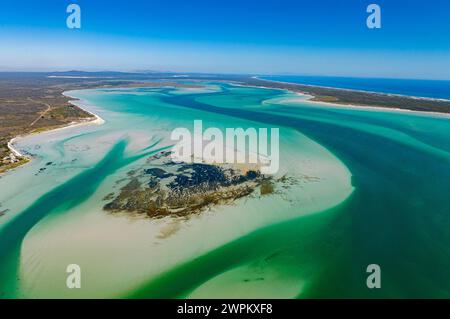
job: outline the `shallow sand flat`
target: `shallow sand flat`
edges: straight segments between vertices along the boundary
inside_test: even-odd
[[[86,156],[90,147],[89,145],[83,144],[81,135],[87,135],[96,131],[98,127],[92,123],[89,125],[80,125],[26,136],[18,138],[14,141],[14,146],[21,151],[32,155],[32,160],[25,165],[10,171],[2,175],[0,179],[0,188],[2,191],[0,195],[0,201],[4,207],[9,209],[8,214],[3,217],[0,221],[0,228],[11,218],[15,216],[21,210],[53,187],[63,182],[81,172],[85,167],[90,165],[89,162],[93,163],[101,158],[102,154],[99,150],[111,147],[108,145],[98,144],[99,152],[90,154],[88,159]],[[64,158],[61,158],[58,145],[74,136],[79,136],[80,143],[77,148],[67,149],[67,153]],[[83,161],[85,163],[77,165]]]
[[[42,158],[22,167],[0,179],[2,189],[7,189],[7,205],[15,208],[0,219],[0,275],[2,296],[115,297],[313,297],[336,298],[394,297],[443,298],[449,293],[448,223],[449,156],[450,146],[448,119],[405,112],[388,112],[324,106],[301,101],[286,103],[290,93],[277,90],[251,89],[227,91],[228,84],[221,84],[222,90],[213,94],[191,93],[173,95],[174,89],[137,89],[126,93],[115,90],[77,91],[80,103],[106,120],[105,125],[58,131],[53,140],[39,139],[29,145],[42,153]],[[204,120],[204,126],[229,127],[280,127],[282,143],[281,171],[296,172],[302,181],[270,197],[247,197],[232,205],[219,207],[187,220],[164,219],[156,221],[109,215],[101,210],[103,197],[125,184],[119,181],[131,170],[145,168],[145,157],[160,146],[170,144],[164,137],[175,127],[192,127],[194,118]],[[390,266],[383,271],[390,279],[379,292],[368,291],[365,285],[367,265],[374,262]],[[75,259],[83,265],[83,289],[77,291],[65,289],[65,267]],[[56,160],[42,173],[34,174],[49,158]]]
[[[223,273],[213,278],[192,292],[187,297],[192,299],[233,298],[239,299],[268,298],[296,298],[303,287],[306,279],[302,277],[303,274],[299,273],[295,274],[293,270],[287,271],[286,267],[281,267],[277,268],[264,265],[258,265],[248,264],[233,269]]]
[[[432,134],[440,133],[447,134],[446,126],[436,126],[436,121],[444,123],[449,120],[445,116],[421,112],[388,110],[382,109],[346,108],[339,106],[329,105],[325,103],[318,103],[297,99],[293,93],[281,99],[275,99],[271,101],[272,106],[266,110],[275,114],[284,115],[338,125],[350,128],[358,128],[358,130],[393,140],[404,145],[418,149],[424,152],[436,155],[446,159],[450,159],[450,153],[448,149],[442,147],[442,143],[430,143],[417,137],[417,132]],[[346,121],[338,120],[336,115],[341,116],[347,116]],[[287,108],[280,109],[275,106],[287,105]],[[409,134],[408,130],[415,134]]]
[[[224,244],[258,229],[281,221],[324,210],[340,203],[352,192],[349,172],[345,166],[323,147],[293,130],[283,128],[281,134],[281,170],[292,172],[301,181],[287,189],[282,193],[260,198],[256,193],[254,197],[241,199],[233,205],[219,207],[187,220],[162,219],[157,221],[136,219],[125,216],[111,216],[101,210],[103,197],[113,190],[116,181],[134,167],[140,167],[141,161],[119,169],[104,180],[92,196],[70,210],[58,209],[40,221],[27,235],[22,245],[20,267],[20,292],[23,297],[114,297],[126,295],[142,285],[151,282],[155,276]],[[97,145],[100,141],[103,146],[99,149],[89,148],[83,157],[89,162],[103,153],[123,135],[115,131],[132,126],[132,130],[127,130],[129,142],[128,152],[132,154],[147,145],[156,130],[160,136],[177,122],[163,122],[164,116],[159,118],[158,123],[143,121],[134,125],[120,120],[120,115],[106,105],[97,104],[97,111],[102,107],[108,110],[99,113],[107,122],[100,128],[103,132],[72,139],[57,150],[65,156],[85,145]],[[83,272],[83,290],[68,290],[65,286],[65,267],[72,263],[80,264]],[[296,290],[301,278],[297,278],[296,287],[286,286],[286,291]],[[275,288],[279,283],[279,276],[271,276]],[[214,123],[219,123],[221,116],[205,115],[214,119]],[[140,118],[133,115],[126,117],[128,122]],[[187,123],[200,114],[193,114],[190,119],[182,119]],[[53,174],[58,175],[58,168],[54,167]],[[150,134],[145,134],[146,127]]]
[[[49,216],[28,234],[22,248],[21,266],[23,291],[30,293],[30,297],[35,296],[63,294],[68,293],[68,296],[120,296],[120,291],[131,289],[178,264],[201,255],[209,250],[264,226],[287,219],[322,210],[337,204],[347,196],[352,190],[346,170],[338,166],[330,160],[316,161],[314,156],[302,155],[295,157],[303,174],[316,176],[322,180],[318,182],[303,181],[300,185],[294,186],[281,196],[276,195],[243,199],[230,206],[221,207],[186,220],[178,220],[168,219],[155,221],[135,219],[124,216],[112,216],[102,211],[98,204],[111,186],[107,181],[89,201],[70,211]],[[56,271],[71,263],[81,264],[86,271],[85,284],[82,291],[67,291],[64,285],[53,286],[55,282],[63,283],[66,273]],[[175,222],[180,228],[166,238],[167,227],[172,227]],[[40,269],[45,269],[45,273],[34,276]],[[39,287],[34,293],[32,287]]]

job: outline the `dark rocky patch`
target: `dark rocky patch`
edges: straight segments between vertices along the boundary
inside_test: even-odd
[[[150,169],[145,169],[145,173],[161,179],[166,178],[173,176],[173,174],[169,173],[168,174],[165,170],[158,168],[152,168]]]
[[[125,178],[117,182],[128,181],[120,190],[119,194],[115,198],[107,197],[111,201],[104,206],[105,210],[113,213],[122,212],[127,212],[155,218],[170,216],[184,216],[200,212],[215,205],[230,203],[235,200],[252,194],[262,182],[269,179],[257,171],[251,170],[244,173],[229,166],[221,166],[199,163],[176,163],[170,160],[170,152],[161,152],[148,158],[146,161],[161,167],[144,168],[140,171],[134,171]]]

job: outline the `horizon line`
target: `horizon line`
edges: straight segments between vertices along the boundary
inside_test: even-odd
[[[398,76],[400,77],[384,76],[369,76],[347,75],[323,74],[297,73],[279,72],[281,73],[259,73],[215,72],[208,72],[190,71],[184,72],[165,70],[134,70],[112,69],[102,69],[98,70],[86,69],[51,70],[8,70],[0,69],[0,74],[25,73],[43,74],[58,73],[72,73],[76,72],[87,73],[121,73],[125,74],[148,75],[152,74],[156,75],[158,74],[191,75],[210,75],[243,76],[258,76],[262,77],[267,76],[293,76],[316,77],[345,78],[368,79],[381,79],[404,80],[438,81],[450,81],[450,78],[433,78],[411,77],[406,77]]]

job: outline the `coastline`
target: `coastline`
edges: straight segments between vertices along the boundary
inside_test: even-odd
[[[420,111],[407,109],[378,106],[371,106],[352,104],[348,104],[325,101],[314,100],[315,96],[311,94],[299,92],[286,88],[279,88],[267,86],[261,86],[248,84],[236,83],[232,83],[232,85],[240,87],[260,88],[285,91],[303,97],[300,102],[320,105],[324,105],[327,107],[353,109],[371,111],[376,111],[397,112],[422,116],[435,116],[445,118],[450,118],[450,114],[446,113],[429,111]],[[409,98],[409,97],[418,99],[442,101],[450,101],[450,100],[428,98],[414,97],[403,95],[394,95],[395,96]],[[295,85],[295,83],[259,79],[263,81],[280,83],[284,84]],[[338,90],[356,91],[354,90],[344,89],[329,87],[322,87]],[[361,92],[373,94],[384,94],[379,92],[357,91]],[[321,87],[319,86],[311,86],[312,87]],[[260,79],[255,77],[253,78]]]
[[[300,93],[301,92],[288,91],[290,92],[303,97],[307,97],[302,101],[307,103],[320,105],[324,105],[328,107],[351,109],[371,111],[376,111],[395,112],[408,114],[412,114],[422,116],[435,116],[443,118],[450,118],[450,114],[446,113],[427,111],[421,111],[413,110],[398,108],[387,107],[377,106],[367,106],[363,105],[351,104],[336,103],[324,101],[314,100],[314,96],[308,94]]]
[[[305,86],[313,88],[320,88],[336,90],[351,92],[368,93],[368,94],[383,95],[397,97],[409,98],[413,99],[422,100],[437,101],[450,102],[450,99],[425,97],[410,95],[391,93],[381,92],[377,91],[363,90],[343,88],[337,87],[317,85],[308,84],[291,82],[272,80],[261,78],[257,76],[253,76],[252,78],[257,80],[278,83],[283,84],[294,85],[298,85]]]
[[[93,117],[86,119],[81,119],[78,121],[74,121],[62,126],[51,128],[35,132],[31,132],[26,134],[21,134],[14,137],[8,141],[7,146],[10,151],[17,157],[20,159],[24,159],[23,163],[17,162],[18,165],[8,168],[0,172],[1,175],[22,166],[28,163],[32,160],[32,157],[21,153],[19,150],[14,147],[14,145],[18,140],[22,139],[39,134],[52,131],[52,132],[75,127],[94,124],[97,125],[101,125],[105,123],[105,120],[98,115],[94,113],[89,111],[82,107],[74,103],[76,99],[66,94],[65,95],[66,91],[61,94],[74,100],[67,101],[71,104],[78,107]]]
[[[243,80],[241,81],[242,85],[271,89],[280,89],[306,97],[305,101],[311,103],[317,103],[337,107],[341,107],[378,110],[405,111],[415,113],[419,115],[430,114],[448,117],[450,113],[450,100],[434,98],[412,96],[396,94],[349,89],[311,85],[262,79],[256,76],[249,78],[257,83],[253,83]],[[408,102],[416,103],[421,102],[428,104],[423,106],[411,105],[403,105]],[[304,88],[315,90],[325,90],[325,92],[306,92]],[[446,107],[441,111],[435,108],[439,106]],[[345,101],[346,97],[355,100],[350,102]],[[323,98],[330,97],[336,99],[331,101]],[[370,100],[374,98],[382,99],[376,102]],[[347,94],[342,101],[342,94]],[[369,103],[364,103],[365,98]],[[398,103],[402,104],[399,107]]]
[[[312,88],[327,89],[351,93],[353,92],[372,95],[376,96],[395,97],[415,100],[437,102],[450,102],[450,100],[425,97],[421,97],[387,93],[331,87],[296,83],[264,79],[254,75],[251,79],[267,83],[269,85],[262,85],[247,83],[244,81],[229,81],[233,85],[238,86],[260,88],[283,90],[297,95],[302,97],[302,102],[314,105],[321,105],[326,107],[350,109],[373,111],[378,111],[395,112],[408,114],[412,114],[420,116],[434,116],[442,118],[450,118],[450,113],[431,111],[416,110],[412,109],[396,107],[366,105],[362,104],[340,103],[337,101],[322,101],[317,94],[306,92],[296,91],[295,86],[303,86]],[[74,121],[62,126],[45,129],[37,132],[33,132],[21,135],[17,135],[8,141],[7,146],[11,153],[20,160],[16,163],[0,172],[2,174],[21,166],[27,163],[31,160],[30,156],[22,153],[13,146],[19,140],[37,134],[49,131],[54,131],[71,128],[78,126],[91,124],[102,125],[105,121],[101,117],[94,113],[87,110],[80,105],[74,102],[78,99],[68,94],[72,89],[61,93],[62,95],[72,99],[67,102],[79,108],[91,115],[91,118]],[[293,86],[293,88],[287,88],[271,86],[270,84],[283,84]]]

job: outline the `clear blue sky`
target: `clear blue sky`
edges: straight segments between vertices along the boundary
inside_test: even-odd
[[[24,1],[3,1],[0,10],[0,70],[62,70],[73,69],[96,70],[138,70],[147,69],[183,72],[197,72],[331,75],[450,79],[450,1],[446,0],[344,0],[207,0],[149,0],[145,1],[65,0],[28,0]],[[382,29],[371,30],[366,27],[366,6],[371,3],[380,4],[382,11]],[[66,6],[76,2],[81,8],[82,28],[77,31],[66,28]]]

